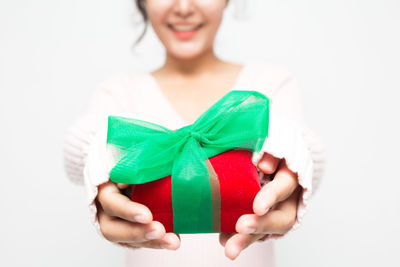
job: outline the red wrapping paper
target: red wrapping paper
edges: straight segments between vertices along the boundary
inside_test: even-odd
[[[210,161],[218,177],[220,186],[221,208],[220,222],[221,226],[220,232],[225,233],[236,232],[235,227],[237,221],[240,216],[244,214],[253,214],[253,202],[256,195],[261,188],[258,171],[252,162],[252,151],[246,150],[237,150],[233,149],[209,158]],[[167,232],[173,232],[173,218],[171,192],[171,174],[161,179],[146,183],[134,185],[132,191],[132,201],[140,203],[148,207],[153,215],[153,220],[161,222],[164,226]]]

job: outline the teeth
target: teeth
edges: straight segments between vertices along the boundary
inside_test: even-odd
[[[175,25],[171,27],[173,28],[173,29],[178,31],[187,32],[185,31],[190,31],[194,30],[198,28],[198,26],[184,25]]]

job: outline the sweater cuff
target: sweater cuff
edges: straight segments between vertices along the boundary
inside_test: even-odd
[[[107,161],[105,159],[106,155],[105,151],[106,147],[106,141],[107,125],[105,122],[102,127],[98,130],[89,146],[88,153],[86,159],[84,170],[84,183],[86,188],[87,194],[87,198],[91,222],[95,228],[97,233],[102,237],[106,239],[101,231],[99,222],[98,217],[96,204],[95,200],[98,194],[98,186],[105,183],[109,181]],[[126,246],[117,242],[109,242],[120,247],[127,248]]]
[[[285,159],[288,167],[292,172],[297,173],[299,184],[302,188],[297,208],[297,214],[295,222],[289,232],[298,228],[302,222],[304,216],[308,210],[310,198],[315,192],[318,187],[324,163],[324,151],[320,141],[308,128],[293,121],[285,120],[281,118],[270,118],[269,134],[267,139],[264,143],[260,152],[254,152],[252,160],[256,167],[264,152],[272,155],[277,158]],[[273,235],[272,239],[279,239],[285,235],[277,236]]]

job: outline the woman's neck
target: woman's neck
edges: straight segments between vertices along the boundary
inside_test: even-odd
[[[169,54],[167,54],[165,63],[160,70],[161,71],[179,76],[190,78],[198,77],[204,75],[215,72],[222,63],[223,65],[223,61],[216,57],[212,48],[204,53],[199,55],[194,58],[186,59],[176,58]]]

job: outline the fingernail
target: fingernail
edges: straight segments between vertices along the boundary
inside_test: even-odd
[[[145,238],[148,240],[158,239],[162,237],[162,233],[158,232],[160,231],[155,230],[150,232],[149,232],[145,234]]]
[[[261,167],[265,169],[269,169],[270,168],[270,164],[267,162],[263,161],[261,162],[260,163],[260,167]]]
[[[251,228],[246,229],[244,232],[244,234],[250,234],[254,233],[256,229],[251,227]]]
[[[138,222],[141,223],[147,223],[148,221],[145,215],[141,214],[142,215],[138,215],[134,216],[134,217],[133,219]]]

